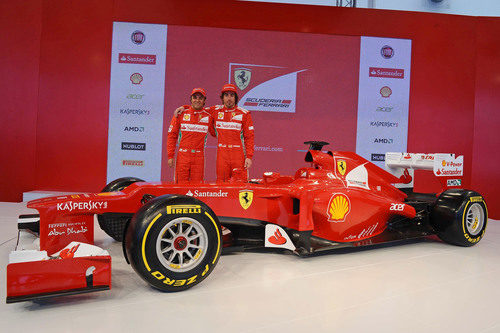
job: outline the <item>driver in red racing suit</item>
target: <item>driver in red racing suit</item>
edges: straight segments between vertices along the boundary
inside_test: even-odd
[[[235,168],[248,169],[251,167],[254,150],[254,129],[250,112],[237,106],[238,99],[236,87],[232,84],[227,84],[223,86],[220,97],[224,105],[213,106],[209,108],[214,119],[218,141],[217,160],[217,181],[229,181]]]
[[[173,167],[174,161],[175,150],[179,134],[181,135],[177,157],[175,164],[175,182],[202,182],[204,175],[204,148],[206,140],[207,132],[215,136],[213,120],[208,108],[204,108],[206,97],[205,89],[200,88],[194,88],[190,96],[191,106],[183,110],[179,117],[176,113],[172,119],[168,132],[167,141],[167,145],[168,163],[169,167]]]

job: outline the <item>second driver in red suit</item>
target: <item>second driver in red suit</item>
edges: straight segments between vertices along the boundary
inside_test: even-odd
[[[180,134],[179,148],[175,165],[175,182],[202,182],[204,175],[204,150],[206,138],[208,132],[215,136],[213,120],[208,108],[204,108],[206,97],[206,93],[204,89],[200,88],[194,88],[190,97],[191,106],[183,110],[179,115],[175,114],[172,120],[168,131],[167,142],[168,166],[173,168],[176,145]]]
[[[233,174],[235,168],[244,169],[249,169],[252,164],[252,159],[254,151],[254,129],[251,116],[249,111],[237,106],[238,100],[236,86],[232,84],[227,84],[223,86],[220,97],[224,105],[213,106],[209,108],[214,119],[218,142],[217,159],[217,181],[229,181]]]

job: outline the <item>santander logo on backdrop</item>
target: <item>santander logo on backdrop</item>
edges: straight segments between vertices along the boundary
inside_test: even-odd
[[[369,77],[377,77],[390,78],[403,79],[404,77],[404,69],[390,68],[384,68],[370,67],[369,70]]]
[[[134,64],[156,65],[156,55],[140,54],[133,54],[119,53],[119,63]]]

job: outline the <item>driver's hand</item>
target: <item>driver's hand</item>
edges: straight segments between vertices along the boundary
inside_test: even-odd
[[[245,164],[244,165],[245,169],[249,169],[250,168],[252,164],[252,160],[250,158],[246,158],[245,160]]]
[[[174,159],[172,158],[170,159],[168,159],[168,165],[171,169],[174,165]]]
[[[177,117],[184,111],[184,107],[182,106],[180,107],[178,107],[174,112],[174,116]]]

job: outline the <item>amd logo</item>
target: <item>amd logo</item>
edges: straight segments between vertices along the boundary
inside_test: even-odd
[[[384,138],[375,138],[374,140],[374,144],[375,143],[392,144],[393,143],[393,139],[389,138],[390,139]]]
[[[134,126],[136,127],[130,127],[126,126],[125,128],[124,126],[124,131],[127,132],[144,132],[144,127],[140,127]]]

